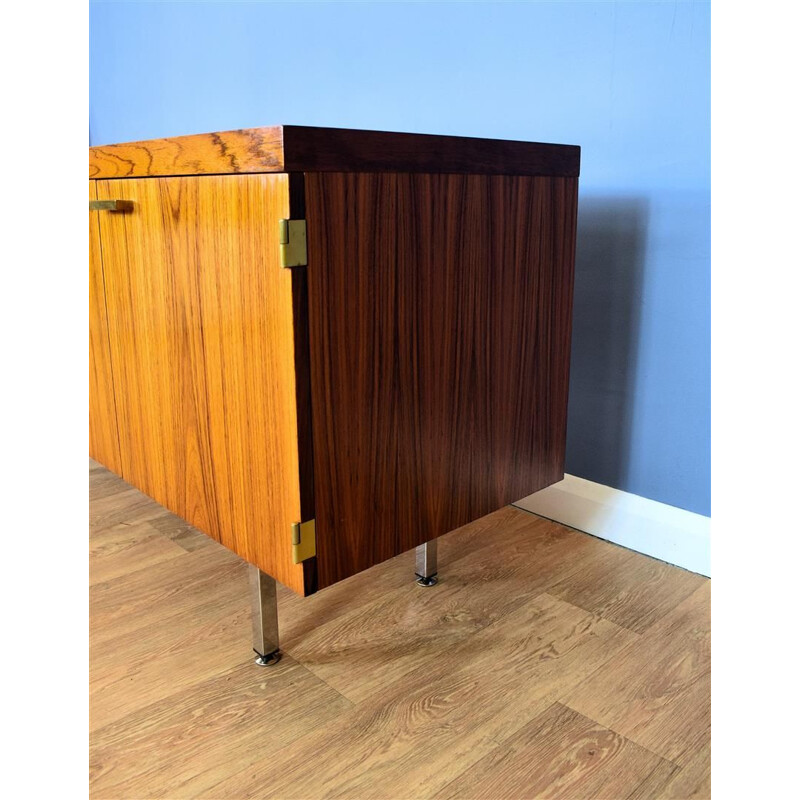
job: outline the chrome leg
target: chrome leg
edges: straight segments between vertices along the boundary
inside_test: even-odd
[[[278,629],[278,618],[276,581],[270,576],[260,570],[255,565],[250,565],[253,649],[257,656],[255,663],[261,666],[268,666],[277,663],[280,659]]]
[[[416,548],[416,566],[415,570],[417,579],[417,584],[421,586],[428,587],[435,585],[438,581],[437,574],[438,570],[437,565],[437,540],[434,539],[421,545]]]

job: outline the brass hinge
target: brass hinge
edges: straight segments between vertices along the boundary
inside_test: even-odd
[[[297,564],[316,555],[315,518],[305,522],[292,524],[292,552],[293,562]]]
[[[290,220],[282,219],[279,223],[280,258],[281,266],[287,268],[307,265],[306,221],[302,219],[294,219]]]

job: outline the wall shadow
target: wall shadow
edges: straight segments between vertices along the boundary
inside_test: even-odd
[[[578,223],[566,462],[566,473],[625,490],[628,482],[641,316],[644,255],[648,221],[647,199],[636,197],[606,197],[590,195],[579,199]]]

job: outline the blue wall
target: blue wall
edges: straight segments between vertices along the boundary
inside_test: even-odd
[[[573,143],[583,147],[567,468],[573,474],[703,514],[709,514],[710,311],[709,174],[709,5],[701,2],[407,3],[135,3],[91,4],[90,135],[92,144],[282,123],[365,128]]]

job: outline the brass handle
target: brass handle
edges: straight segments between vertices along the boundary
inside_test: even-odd
[[[133,201],[125,200],[89,200],[89,211],[100,211],[105,210],[115,212],[125,212],[132,211],[134,206]]]

